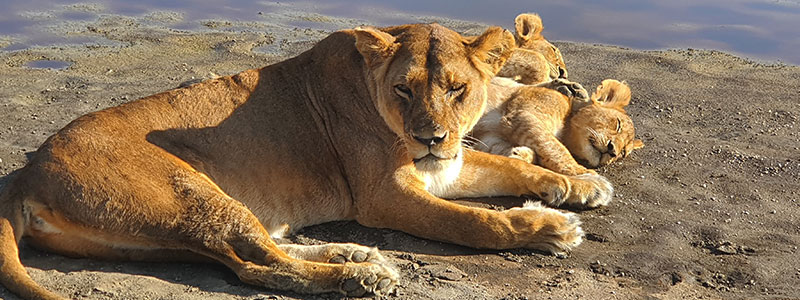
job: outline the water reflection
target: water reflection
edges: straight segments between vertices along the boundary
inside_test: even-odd
[[[26,67],[40,69],[45,69],[60,70],[65,69],[72,65],[71,62],[55,60],[35,60],[29,62],[25,64]]]
[[[276,23],[287,26],[311,27],[330,30],[362,24],[385,25],[420,21],[431,15],[494,24],[511,28],[515,16],[521,12],[536,12],[542,15],[545,25],[545,34],[549,39],[611,44],[643,49],[684,48],[705,48],[722,50],[753,58],[800,64],[800,35],[796,32],[800,24],[800,0],[716,0],[694,1],[617,0],[603,1],[575,0],[544,1],[514,0],[480,1],[474,0],[452,1],[410,0],[398,1],[339,0],[325,1],[291,1],[219,0],[214,2],[194,0],[142,0],[138,1],[104,0],[97,2],[82,2],[63,0],[4,0],[5,9],[0,12],[0,47],[4,37],[14,41],[6,50],[18,49],[22,46],[72,42],[69,36],[48,33],[43,27],[60,25],[66,20],[78,21],[91,20],[102,14],[113,13],[136,17],[146,21],[161,23],[177,29],[193,29],[201,27],[200,20],[217,19]],[[296,13],[318,13],[320,18],[292,18],[292,10]],[[324,15],[353,18],[346,22],[326,20]]]

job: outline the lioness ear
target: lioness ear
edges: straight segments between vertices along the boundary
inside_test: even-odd
[[[644,147],[644,145],[643,141],[639,139],[635,139],[633,142],[633,149],[640,149]]]
[[[536,14],[527,13],[525,14],[521,14],[516,17],[515,20],[516,37],[521,41],[525,41],[542,38],[541,33],[543,29],[541,18]]]
[[[358,27],[354,29],[356,41],[355,43],[358,51],[364,58],[368,66],[373,67],[383,62],[386,58],[391,57],[400,46],[398,43],[395,43],[395,38],[391,35],[385,32],[369,27]]]
[[[606,79],[598,86],[596,91],[592,94],[591,99],[601,105],[621,110],[630,103],[631,95],[631,91],[629,87],[625,82],[621,82],[613,79]]]
[[[505,62],[511,55],[516,46],[514,38],[512,34],[506,30],[499,27],[490,27],[481,35],[470,42],[466,42],[468,55],[474,66],[487,78],[493,77],[501,68]]]

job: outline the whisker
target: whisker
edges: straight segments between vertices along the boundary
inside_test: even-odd
[[[587,128],[590,133],[594,138],[594,139],[602,144],[607,144],[607,138],[602,134],[591,128]]]
[[[473,146],[478,144],[479,143],[485,147],[487,149],[491,148],[490,147],[479,139],[469,135],[465,135],[467,136],[464,136],[464,140],[468,140],[473,143],[474,143]]]
[[[462,140],[462,146],[468,149],[474,150],[474,142],[471,142],[466,140]]]
[[[406,150],[405,147],[402,147],[403,143],[403,139],[401,137],[397,137],[397,138],[393,143],[390,148],[390,152],[399,154],[400,151]]]

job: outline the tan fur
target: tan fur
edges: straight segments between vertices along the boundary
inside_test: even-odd
[[[525,84],[536,84],[546,82],[558,78],[567,78],[567,72],[565,63],[559,49],[546,40],[542,34],[543,28],[541,18],[536,14],[519,14],[515,20],[515,25],[516,33],[515,37],[518,48],[512,54],[506,63],[497,75],[503,77],[513,78],[520,83]]]
[[[479,140],[491,142],[481,145],[480,149],[497,154],[509,156],[532,162],[559,173],[568,175],[595,174],[592,170],[586,169],[605,165],[629,154],[633,150],[644,146],[640,140],[634,139],[635,131],[632,121],[623,108],[628,105],[631,96],[630,89],[626,84],[610,79],[604,81],[593,94],[590,100],[580,85],[561,79],[538,85],[509,85],[500,78],[494,80],[492,87],[503,92],[492,94],[496,97],[507,97],[494,100],[498,116],[485,116],[474,129],[473,136]],[[559,88],[571,88],[576,95],[569,97],[555,90]],[[586,167],[579,164],[576,159],[582,162]]]
[[[278,246],[269,234],[335,220],[355,220],[366,226],[395,229],[426,238],[480,248],[501,249],[523,247],[563,252],[579,244],[583,235],[576,216],[543,207],[499,211],[462,206],[440,197],[473,197],[532,194],[551,204],[588,205],[611,198],[611,185],[600,176],[565,176],[518,160],[461,148],[462,139],[482,116],[487,100],[487,84],[514,49],[515,41],[509,32],[492,27],[479,37],[469,40],[446,28],[435,24],[398,26],[384,29],[361,28],[334,33],[305,53],[281,63],[172,90],[78,118],[47,140],[0,195],[0,281],[10,290],[26,298],[58,298],[32,282],[17,259],[17,242],[24,236],[34,245],[65,255],[140,260],[161,260],[208,259],[227,265],[245,283],[305,293],[340,292],[347,295],[388,294],[398,281],[398,273],[375,250],[347,244],[316,246]]]

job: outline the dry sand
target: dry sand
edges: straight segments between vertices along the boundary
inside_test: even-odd
[[[394,299],[800,299],[800,220],[800,123],[800,67],[760,64],[710,50],[639,51],[614,47],[561,42],[557,44],[565,55],[571,78],[591,88],[605,78],[625,79],[635,92],[629,111],[646,146],[623,161],[598,171],[613,181],[617,192],[610,206],[580,213],[588,239],[567,258],[561,259],[526,250],[482,251],[412,237],[401,232],[366,228],[351,222],[336,222],[303,229],[289,240],[301,243],[352,242],[379,247],[401,270],[402,280]],[[182,82],[262,66],[299,53],[336,28],[358,25],[313,15],[320,29],[299,29],[262,23],[210,22],[203,31],[170,31],[156,20],[107,15],[98,20],[74,26],[69,34],[104,38],[99,45],[38,48],[0,54],[0,187],[8,180],[8,174],[24,165],[28,155],[47,137],[79,115],[176,87]],[[22,243],[22,259],[32,277],[47,288],[77,299],[337,299],[339,295],[308,296],[275,292],[240,283],[231,271],[216,265],[113,262],[69,258],[34,250]],[[30,69],[23,65],[37,59],[65,60],[74,63],[65,70]],[[443,21],[446,25],[475,34],[483,25]],[[499,205],[520,205],[521,199],[493,199]],[[1,286],[0,299],[17,299]]]

